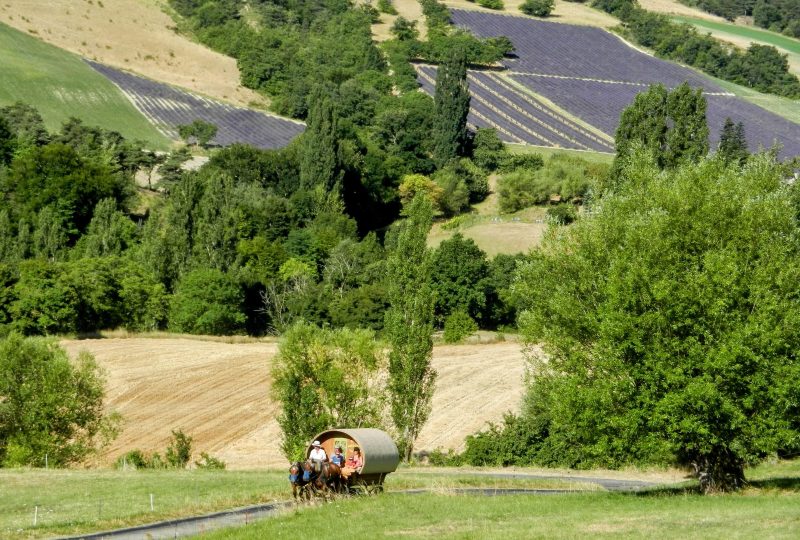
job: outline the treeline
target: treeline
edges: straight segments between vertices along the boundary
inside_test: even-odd
[[[424,0],[423,7],[429,26],[429,39],[421,43],[413,23],[401,19],[396,26],[398,39],[386,46],[386,55],[372,40],[371,25],[379,20],[380,13],[367,3],[356,6],[346,0],[303,0],[286,2],[227,0],[170,0],[170,5],[178,14],[181,28],[211,48],[237,59],[243,86],[269,94],[276,113],[304,119],[310,111],[312,90],[315,86],[338,87],[345,101],[362,108],[361,121],[371,123],[373,109],[384,109],[379,103],[392,97],[392,89],[417,90],[416,76],[408,61],[414,59],[442,62],[457,48],[464,50],[470,63],[493,63],[514,49],[507,38],[478,39],[467,31],[450,27],[447,9],[435,0]]]
[[[782,33],[791,37],[800,38],[800,3],[794,0],[680,0],[687,5],[699,8],[732,21],[741,16],[752,16],[755,24],[763,28]]]
[[[84,126],[77,120],[68,121],[59,133],[48,133],[36,111],[20,104],[0,110],[0,145],[4,150],[0,173],[0,329],[28,334],[82,333],[118,327],[139,331],[163,329],[189,333],[220,334],[280,332],[299,318],[324,326],[381,328],[388,303],[383,224],[375,231],[370,213],[375,189],[384,196],[389,220],[402,191],[409,196],[429,188],[436,195],[441,215],[457,211],[486,195],[486,171],[467,158],[458,158],[429,176],[409,175],[401,186],[360,186],[347,194],[347,171],[327,185],[314,180],[320,171],[303,162],[324,162],[325,135],[314,113],[307,134],[285,149],[268,152],[237,145],[219,150],[204,167],[191,173],[166,167],[182,155],[181,151],[167,157],[159,192],[135,187],[134,174],[148,174],[153,155],[114,133]],[[498,256],[491,260],[470,240],[457,235],[435,251],[430,284],[437,292],[435,317],[440,327],[452,312],[464,313],[487,329],[514,323],[514,312],[504,297],[517,256]],[[478,137],[477,162],[489,167],[508,159],[495,135],[488,133]],[[428,110],[430,98],[417,93],[412,98]],[[341,151],[334,153],[334,169],[339,170]],[[427,124],[426,113],[416,119]]]
[[[745,51],[730,48],[708,35],[703,35],[690,25],[675,23],[666,15],[649,12],[641,8],[636,0],[594,0],[592,5],[617,17],[623,22],[624,34],[638,44],[653,50],[661,57],[681,62],[697,68],[713,76],[764,92],[791,98],[800,98],[800,80],[789,72],[788,58],[773,47],[754,43]]]

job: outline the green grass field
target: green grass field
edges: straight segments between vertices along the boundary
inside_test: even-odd
[[[800,55],[800,40],[794,39],[777,33],[762,29],[752,27],[693,18],[689,17],[673,16],[675,20],[693,25],[703,30],[731,35],[746,39],[763,44],[772,45],[789,53]]]
[[[234,507],[291,499],[291,494],[285,471],[181,471],[169,470],[151,471],[0,469],[0,539],[39,538],[106,530],[178,517],[193,516]],[[387,490],[397,491],[413,488],[427,488],[441,493],[453,488],[470,488],[477,487],[500,488],[520,487],[544,489],[597,489],[591,484],[585,485],[545,479],[540,480],[496,478],[467,473],[454,475],[436,472],[416,472],[412,469],[390,475],[385,485]],[[153,494],[154,510],[150,510],[150,494]],[[33,526],[34,513],[38,524]]]
[[[0,25],[0,107],[20,100],[37,108],[50,131],[59,129],[62,123],[71,116],[78,117],[87,124],[117,131],[128,138],[144,140],[155,149],[167,149],[170,144],[143,115],[138,112],[117,87],[73,54],[52,46],[1,23]]]

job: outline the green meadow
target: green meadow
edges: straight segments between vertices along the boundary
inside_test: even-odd
[[[794,39],[777,33],[762,29],[752,27],[688,17],[672,16],[675,20],[693,25],[702,30],[735,36],[763,44],[772,45],[789,53],[800,55],[800,40]]]
[[[170,143],[128,100],[116,86],[94,70],[79,57],[0,23],[0,107],[19,101],[26,102],[39,110],[49,130],[57,130],[65,120],[73,116],[83,120],[85,124],[118,131],[127,138],[144,140],[156,149],[167,149]]]

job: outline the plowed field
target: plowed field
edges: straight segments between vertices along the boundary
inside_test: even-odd
[[[147,451],[163,451],[172,429],[181,429],[194,438],[195,455],[204,450],[224,460],[233,469],[283,466],[285,460],[280,452],[280,434],[276,419],[279,407],[270,397],[269,373],[278,344],[266,342],[233,344],[178,338],[129,338],[125,339],[69,340],[61,342],[72,356],[83,350],[91,352],[106,371],[108,407],[124,415],[123,431],[102,457],[103,462],[112,462],[125,451],[137,448]],[[431,417],[418,442],[418,450],[462,448],[465,436],[483,427],[487,421],[500,421],[504,411],[517,409],[523,386],[524,363],[518,342],[437,347],[434,351],[434,365],[439,373]]]

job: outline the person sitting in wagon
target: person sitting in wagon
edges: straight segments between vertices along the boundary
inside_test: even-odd
[[[342,450],[340,446],[336,446],[334,450],[334,454],[330,457],[330,462],[340,467],[344,465],[345,461],[345,457],[342,453]]]
[[[321,446],[320,441],[316,440],[312,444],[313,448],[309,455],[309,459],[314,467],[315,472],[319,473],[321,469],[321,464],[329,460],[325,451]]]
[[[344,478],[349,478],[352,474],[356,473],[360,473],[363,466],[363,457],[359,447],[355,447],[353,452],[347,460],[345,465],[342,469],[342,473],[341,473]]]

